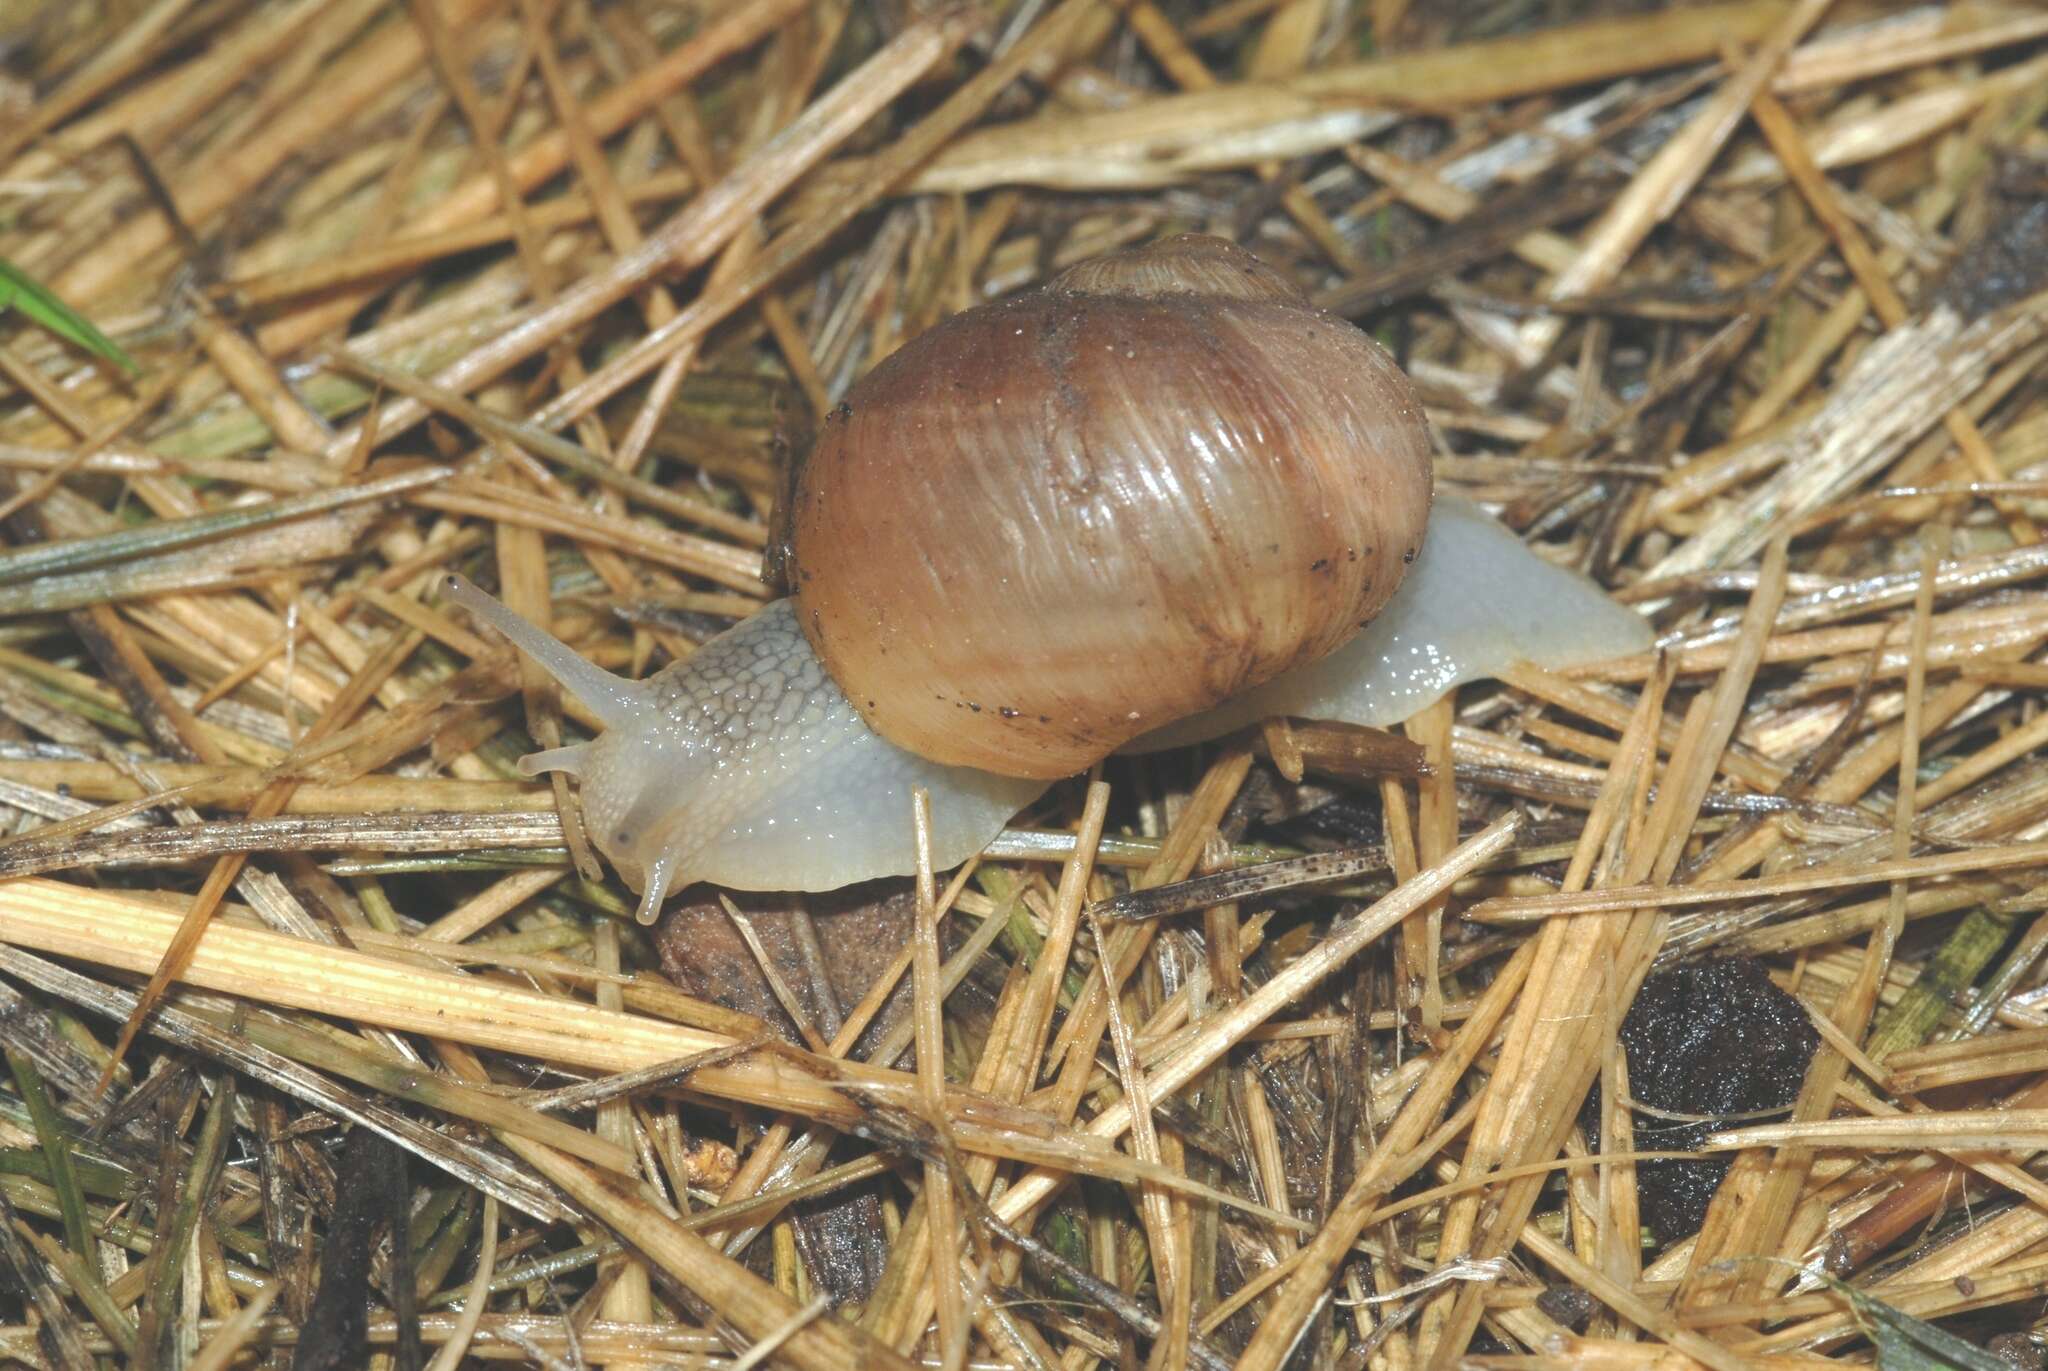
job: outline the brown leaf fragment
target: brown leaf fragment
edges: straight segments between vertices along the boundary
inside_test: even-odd
[[[744,913],[774,969],[812,1026],[838,1022],[840,1007],[858,1004],[878,975],[888,968],[910,933],[915,899],[902,882],[875,882],[826,895],[798,896],[727,895]],[[760,1017],[794,1044],[799,1036],[757,960],[717,898],[687,899],[670,910],[656,932],[665,970],[684,989],[700,997]],[[796,1205],[798,1248],[812,1277],[838,1304],[868,1299],[881,1275],[886,1254],[877,1183],[867,1183]],[[909,1002],[910,983],[906,978],[857,1044],[855,1056],[872,1047]],[[806,954],[804,924],[812,926],[819,957]]]

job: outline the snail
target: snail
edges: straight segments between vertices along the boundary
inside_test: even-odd
[[[524,757],[521,772],[576,775],[589,831],[654,919],[667,893],[697,880],[744,889],[821,890],[914,869],[911,790],[930,791],[932,860],[941,869],[971,857],[1052,782],[1117,751],[1179,746],[1276,714],[1381,725],[1400,721],[1450,688],[1524,659],[1555,667],[1643,650],[1650,630],[1588,579],[1544,561],[1472,503],[1434,490],[1426,424],[1408,381],[1384,350],[1348,322],[1313,307],[1283,276],[1231,243],[1193,234],[1083,262],[1028,294],[962,311],[898,349],[852,388],[792,477],[778,537],[788,594],[643,682],[613,677],[454,575],[446,593],[506,635],[592,710],[604,728],[593,740]]]

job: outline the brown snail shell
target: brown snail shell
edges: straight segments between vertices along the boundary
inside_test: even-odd
[[[1190,235],[1084,262],[1031,293],[960,313],[900,348],[851,390],[795,476],[787,522],[789,583],[802,629],[827,669],[876,733],[922,757],[1011,776],[1056,777],[1082,769],[1141,733],[1207,709],[1344,643],[1387,602],[1423,540],[1433,482],[1421,404],[1389,355],[1356,327],[1311,305],[1289,282],[1244,250],[1214,238]]]

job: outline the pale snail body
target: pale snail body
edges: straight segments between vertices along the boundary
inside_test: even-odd
[[[1087,263],[1021,300],[967,311],[907,345],[858,385],[800,473],[790,516],[793,598],[777,601],[643,683],[614,678],[454,577],[450,593],[513,638],[606,724],[592,742],[526,758],[521,769],[578,774],[588,829],[654,918],[666,893],[698,880],[743,889],[820,890],[915,869],[911,792],[930,791],[932,862],[942,869],[974,855],[1051,782],[1115,750],[1178,746],[1278,714],[1379,725],[1398,722],[1454,686],[1525,660],[1556,667],[1644,649],[1649,628],[1583,577],[1547,563],[1467,501],[1432,497],[1426,431],[1404,377],[1364,334],[1310,306],[1251,255],[1212,239],[1188,238]]]

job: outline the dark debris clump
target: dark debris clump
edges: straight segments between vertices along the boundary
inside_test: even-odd
[[[1978,233],[1960,248],[1934,299],[1949,306],[1967,319],[1977,318],[2048,288],[2048,166],[2034,159],[2007,157],[1990,189],[1987,221]]]
[[[1820,1038],[1799,1003],[1771,981],[1760,963],[1744,957],[1692,962],[1654,973],[1645,980],[1622,1024],[1621,1035],[1628,1066],[1630,1090],[1637,1103],[1672,1113],[1720,1117],[1747,1115],[1792,1104]],[[1660,1160],[1637,1165],[1639,1201],[1643,1221],[1660,1242],[1669,1242],[1698,1230],[1730,1161],[1718,1156],[1693,1161]],[[1678,1122],[1639,1111],[1634,1122],[1638,1150],[1696,1150],[1711,1132],[1734,1123]],[[1600,1100],[1597,1084],[1580,1118],[1588,1137],[1597,1137]]]

